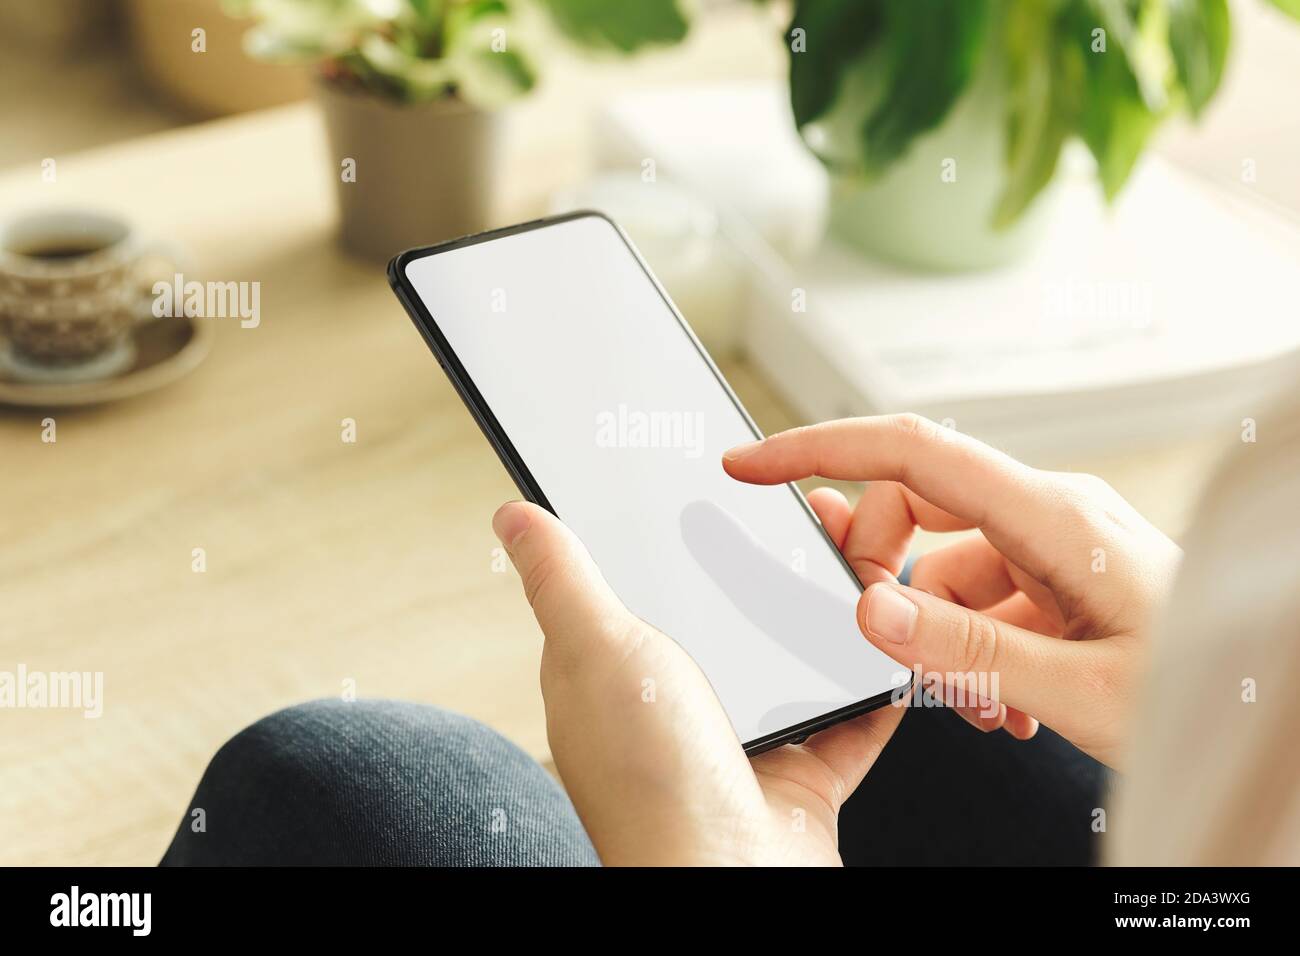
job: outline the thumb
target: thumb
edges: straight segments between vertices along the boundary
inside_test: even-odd
[[[597,644],[620,643],[632,630],[626,626],[632,616],[612,591],[582,543],[562,522],[548,511],[534,504],[516,501],[503,505],[492,518],[493,529],[505,548],[521,578],[525,593],[548,643],[558,650],[582,652]]]
[[[1072,642],[1037,634],[906,586],[878,583],[866,589],[858,605],[858,624],[872,644],[899,662],[921,670],[923,676],[938,673],[943,683],[995,700],[1032,715],[1068,736],[1071,726],[1097,706],[1098,700],[1085,700],[1080,674],[1097,674],[1113,657],[1100,642]]]

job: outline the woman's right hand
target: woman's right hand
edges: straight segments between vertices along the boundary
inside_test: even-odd
[[[870,482],[855,510],[836,492],[821,488],[811,497],[818,512],[867,589],[858,604],[859,623],[870,642],[902,664],[952,681],[983,674],[991,695],[1004,706],[994,720],[974,721],[986,730],[1005,725],[1015,736],[1031,736],[1038,719],[1102,762],[1114,766],[1124,739],[1144,661],[1145,640],[1151,615],[1168,593],[1182,552],[1103,481],[1090,475],[1041,472],[968,437],[911,414],[835,421],[779,433],[726,453],[723,466],[735,479],[757,484],[778,484],[814,476]],[[908,588],[900,585],[890,569],[900,567],[916,526],[941,532],[978,527],[983,536],[964,538],[916,561]]]

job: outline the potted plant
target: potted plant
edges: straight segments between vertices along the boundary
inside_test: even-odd
[[[537,76],[530,52],[522,49],[519,8],[526,0],[227,0],[228,10],[258,18],[258,24],[246,35],[245,48],[258,59],[314,64],[332,154],[341,216],[341,241],[348,251],[383,260],[406,247],[479,231],[491,224],[501,126],[497,109],[533,88]],[[534,0],[566,36],[585,46],[629,52],[647,44],[679,41],[687,27],[673,0],[637,0],[636,4],[594,3],[589,0]]]
[[[985,268],[1014,258],[1031,242],[1044,215],[1042,196],[1052,182],[1063,146],[1079,138],[1095,158],[1103,194],[1108,201],[1118,195],[1155,127],[1180,110],[1199,116],[1216,92],[1227,57],[1230,29],[1227,0],[796,0],[789,38],[792,111],[805,141],[833,176],[830,228],[839,238],[875,255],[916,266],[943,269]],[[1269,0],[1299,18],[1298,0]]]

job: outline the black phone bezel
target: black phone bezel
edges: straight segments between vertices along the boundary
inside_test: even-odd
[[[579,210],[461,237],[425,247],[406,250],[393,257],[387,265],[387,278],[398,298],[455,389],[523,495],[528,500],[556,514],[542,490],[406,276],[406,267],[418,259],[583,218],[598,217],[609,224],[630,252],[704,362],[757,439],[764,437],[718,368],[626,234],[610,217],[596,210]],[[914,676],[906,684],[741,745],[750,757],[788,743],[797,743],[819,731],[874,710],[911,691]],[[832,541],[801,491],[792,482],[786,485],[861,593],[863,584]]]

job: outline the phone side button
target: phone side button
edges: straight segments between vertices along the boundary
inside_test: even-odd
[[[787,743],[791,745],[799,745],[805,743],[809,738],[810,734],[803,734],[790,739]]]

